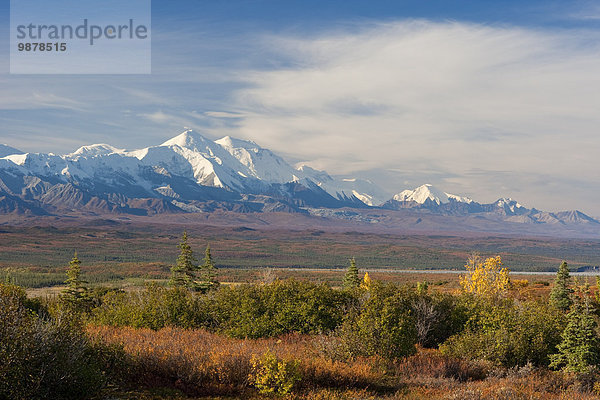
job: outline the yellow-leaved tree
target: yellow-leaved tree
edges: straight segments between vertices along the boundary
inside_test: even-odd
[[[372,281],[367,271],[365,274],[363,280],[360,285],[361,288],[367,290],[369,290],[371,286]]]
[[[478,295],[491,296],[500,295],[506,293],[510,286],[509,269],[503,266],[501,256],[491,257],[484,260],[479,255],[471,255],[468,259],[466,266],[467,274],[460,278],[460,283],[463,290],[468,293],[473,293]]]

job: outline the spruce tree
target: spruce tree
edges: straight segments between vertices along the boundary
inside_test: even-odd
[[[66,272],[67,278],[65,282],[67,288],[62,291],[60,298],[63,303],[72,311],[78,312],[87,310],[90,303],[90,298],[88,289],[85,285],[87,282],[81,279],[81,261],[78,259],[77,252],[75,252],[73,258],[70,262]]]
[[[187,231],[184,231],[181,243],[179,243],[177,247],[181,250],[180,254],[177,259],[176,265],[171,268],[171,276],[169,281],[169,285],[175,287],[181,287],[193,290],[197,290],[196,275],[196,271],[198,270],[197,261],[194,256],[193,251],[188,243],[188,238]]]
[[[571,276],[570,278],[567,262],[563,261],[558,270],[553,288],[550,295],[550,303],[561,310],[566,311],[570,308],[573,302],[571,296],[573,290],[569,287],[571,282]]]
[[[217,270],[212,258],[210,247],[208,244],[205,252],[205,256],[203,262],[200,268],[201,275],[201,279],[200,288],[205,291],[210,290],[215,288],[220,284],[217,280]]]
[[[356,262],[354,257],[350,259],[350,265],[347,270],[344,277],[343,282],[343,288],[351,289],[359,287],[360,283],[359,272],[358,268],[356,266]]]
[[[567,325],[561,336],[562,341],[557,347],[558,353],[550,356],[550,367],[572,372],[587,372],[591,367],[600,365],[600,342],[596,332],[596,323],[589,305],[589,301],[586,297],[582,305],[582,300],[577,300],[573,306],[567,317],[568,321]]]

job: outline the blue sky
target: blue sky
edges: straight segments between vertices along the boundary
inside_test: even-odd
[[[85,144],[107,143],[124,148],[139,148],[161,143],[189,126],[213,138],[229,135],[252,140],[285,156],[290,162],[304,162],[332,173],[370,178],[394,193],[430,182],[449,192],[470,196],[480,201],[492,201],[501,196],[510,196],[529,206],[551,210],[576,208],[600,217],[600,136],[600,3],[584,1],[176,1],[152,2],[152,75],[9,75],[8,39],[9,9],[7,0],[0,5],[0,95],[0,141],[27,151],[68,153]]]

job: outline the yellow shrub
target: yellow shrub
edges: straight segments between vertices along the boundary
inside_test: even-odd
[[[473,293],[479,295],[491,296],[505,293],[509,288],[510,284],[509,273],[509,269],[503,266],[502,261],[500,256],[487,258],[484,262],[479,256],[471,256],[465,266],[467,273],[465,276],[460,277],[460,283],[463,290],[468,293]]]
[[[279,360],[276,355],[268,351],[260,357],[254,356],[251,361],[252,367],[252,371],[249,377],[249,381],[262,393],[275,393],[281,395],[285,395],[291,392],[293,388],[301,379],[299,364],[297,360]]]

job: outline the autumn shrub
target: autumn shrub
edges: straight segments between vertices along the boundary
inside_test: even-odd
[[[371,400],[380,399],[381,397],[377,396],[370,391],[366,389],[362,389],[358,390],[354,389],[331,389],[327,389],[317,390],[304,393],[302,397],[299,397],[303,400],[346,400],[350,399]]]
[[[95,347],[80,330],[64,317],[59,316],[55,319],[42,318],[26,306],[29,304],[22,289],[9,285],[0,284],[0,398],[13,399],[46,399],[50,398],[71,399],[87,398],[100,390],[105,382],[102,356],[98,351],[101,346]]]
[[[521,289],[529,286],[529,281],[526,279],[512,279],[511,282],[512,287]]]
[[[310,352],[311,357],[305,356],[301,358],[301,368],[303,380],[300,383],[301,387],[306,389],[322,387],[333,388],[366,388],[381,384],[385,379],[385,369],[377,367],[381,364],[379,357],[358,357],[350,361],[343,361],[333,360],[320,354],[314,354]]]
[[[250,383],[258,389],[260,393],[269,394],[274,393],[280,395],[288,395],[301,379],[301,375],[298,360],[291,360],[279,359],[276,355],[268,351],[260,356],[253,356],[251,361],[252,369],[249,378]]]
[[[487,360],[506,367],[521,366],[529,362],[537,366],[546,366],[549,362],[549,356],[555,352],[564,326],[564,316],[554,308],[544,303],[533,301],[521,302],[506,300],[500,302],[480,300],[477,304],[471,308],[471,316],[464,331],[452,337],[440,347],[443,353],[452,356],[468,359],[478,359]]]
[[[469,257],[465,267],[468,273],[460,278],[460,283],[463,291],[481,296],[496,296],[505,294],[510,287],[509,269],[504,266],[500,256],[491,257],[484,260],[476,254]]]
[[[90,336],[103,343],[120,345],[131,358],[132,368],[131,383],[151,386],[155,385],[174,386],[191,393],[200,393],[213,390],[219,385],[227,385],[231,388],[245,386],[250,369],[251,354],[246,347],[240,347],[239,342],[230,342],[229,339],[200,330],[187,330],[179,328],[166,328],[155,331],[151,329],[126,327],[122,328],[103,326],[88,326],[87,330]]]

